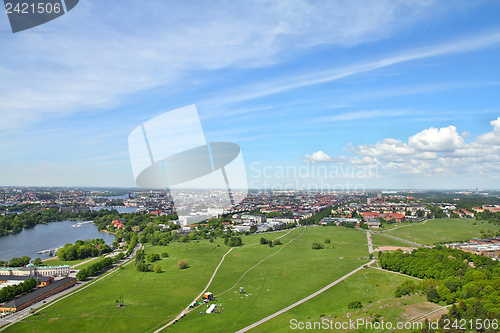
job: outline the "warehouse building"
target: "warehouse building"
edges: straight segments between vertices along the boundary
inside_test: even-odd
[[[0,312],[13,312],[21,310],[26,308],[42,300],[55,294],[76,284],[76,278],[66,277],[59,280],[55,281],[47,286],[37,289],[27,294],[17,297],[10,301],[0,306]]]

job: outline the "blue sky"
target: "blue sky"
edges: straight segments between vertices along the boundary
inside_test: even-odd
[[[228,141],[240,145],[247,169],[250,188],[323,188],[327,189],[402,188],[444,189],[461,188],[500,189],[500,21],[500,3],[495,1],[324,1],[258,1],[239,3],[228,1],[185,2],[173,1],[82,1],[71,12],[49,23],[12,35],[6,14],[0,16],[0,185],[73,186],[135,186],[128,154],[127,139],[132,130],[146,121],[165,112],[192,104],[196,105],[208,141]]]

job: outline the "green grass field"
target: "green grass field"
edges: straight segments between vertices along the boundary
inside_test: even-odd
[[[292,239],[303,233],[303,228],[298,229],[281,239],[284,244],[273,248],[262,245],[234,249],[224,263],[209,289],[218,297],[216,303],[222,306],[223,314],[200,314],[206,310],[206,305],[198,308],[174,325],[169,327],[167,331],[184,332],[219,331],[232,332],[251,324],[311,294],[356,268],[367,262],[367,242],[365,233],[357,230],[339,227],[308,227],[304,233],[278,253],[264,261],[250,271],[235,285],[236,281],[251,267],[274,252]],[[314,240],[324,244],[325,248],[321,250],[312,250],[311,245]],[[238,287],[244,287],[245,295],[240,295]],[[332,242],[325,245],[324,238],[329,238]]]
[[[66,261],[56,258],[57,259],[52,259],[44,261],[44,265],[47,266],[66,265],[73,266],[80,263],[90,259],[92,259],[93,258],[80,259],[76,260]],[[81,265],[83,266],[78,266],[77,269],[79,269],[85,265]]]
[[[148,247],[147,252],[159,252],[167,251],[170,256],[158,262],[164,269],[164,273],[141,273],[137,271],[132,263],[91,286],[47,308],[23,321],[8,328],[5,332],[82,332],[150,332],[171,320],[203,289],[223,254],[229,249],[225,246],[205,241],[199,243],[195,242],[184,244],[177,243],[164,247]],[[192,267],[181,271],[177,267],[177,261],[185,259]],[[125,308],[117,308],[117,301],[123,293]]]
[[[498,231],[500,230],[500,226],[481,221],[477,221],[474,219],[462,219],[458,218],[454,219],[448,218],[438,219],[428,220],[424,223],[420,223],[390,231],[384,231],[384,233],[412,241],[427,245],[430,245],[441,242],[450,242],[470,239],[479,236],[481,230],[489,230]]]
[[[225,309],[221,315],[199,314],[207,308],[197,308],[168,330],[183,332],[210,331],[233,331],[246,326],[297,301],[330,283],[343,275],[367,262],[366,236],[364,232],[338,227],[309,227],[296,229],[280,239],[284,244],[272,248],[258,244],[261,237],[272,239],[288,232],[243,236],[245,246],[236,248],[226,257],[209,290],[219,297],[217,301]],[[169,257],[159,261],[165,271],[161,273],[141,273],[136,270],[133,263],[82,291],[75,294],[8,328],[5,332],[130,332],[151,332],[167,323],[181,311],[203,290],[221,258],[228,249],[219,238],[214,244],[207,241],[171,244],[165,247],[146,247],[146,253],[168,251]],[[178,270],[176,263],[183,258],[190,264],[190,269]],[[326,247],[321,250],[311,250],[312,241],[322,242]],[[125,308],[117,308],[117,301],[122,293],[124,297]],[[246,294],[242,297],[238,291],[240,286],[244,287]],[[250,268],[266,257],[264,261],[243,275]],[[327,237],[331,240],[330,244],[323,243]],[[293,242],[287,243],[298,236]],[[223,292],[234,286],[230,291]]]
[[[372,233],[372,240],[373,248],[375,249],[380,246],[397,246],[408,247],[412,246],[407,243],[403,242],[390,238],[375,234]]]
[[[291,332],[291,320],[295,319],[298,322],[320,322],[324,320],[341,323],[351,320],[364,319],[370,320],[376,315],[380,315],[384,321],[394,323],[406,321],[401,318],[404,310],[401,306],[419,303],[426,299],[422,296],[413,296],[405,298],[397,298],[393,297],[396,287],[409,278],[399,275],[373,269],[364,269],[320,295],[255,328],[249,332]],[[359,310],[347,309],[347,302],[355,300],[361,301],[363,308]],[[374,332],[374,330],[359,329],[354,332]]]

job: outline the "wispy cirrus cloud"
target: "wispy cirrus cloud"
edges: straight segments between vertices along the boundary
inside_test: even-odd
[[[22,34],[4,35],[1,41],[0,70],[1,79],[0,86],[0,129],[7,130],[36,122],[51,114],[63,115],[90,110],[106,110],[123,104],[133,95],[149,89],[161,87],[170,92],[188,89],[194,84],[203,84],[204,78],[199,74],[222,69],[261,68],[279,63],[309,47],[332,45],[348,47],[388,38],[400,30],[429,20],[453,7],[432,1],[367,1],[362,4],[339,1],[320,2],[315,4],[301,1],[274,2],[266,1],[246,2],[236,5],[223,2],[192,5],[180,2],[157,2],[145,4],[132,1],[85,3],[79,4],[78,9],[49,24]],[[235,94],[226,103],[240,101],[325,82],[415,59],[481,48],[498,42],[498,36],[493,33],[435,49],[419,51],[336,70],[289,78],[267,86],[259,86],[255,92],[250,87],[245,95]],[[7,29],[5,21],[0,29]]]

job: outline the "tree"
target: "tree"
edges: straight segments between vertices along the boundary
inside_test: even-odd
[[[166,252],[162,252],[162,254],[161,254],[163,258],[165,258],[169,257],[168,253]]]
[[[155,264],[154,271],[156,273],[161,273],[162,271],[162,266],[158,264],[156,266]]]
[[[434,303],[438,303],[440,298],[437,290],[435,287],[431,287],[427,292],[427,300]]]
[[[242,245],[242,239],[241,237],[237,237],[233,236],[234,237],[231,237],[227,243],[227,245],[231,247],[240,246]]]
[[[160,260],[160,255],[156,253],[152,253],[148,255],[147,258],[148,261],[153,262]]]
[[[33,263],[35,266],[39,266],[43,265],[43,261],[39,258],[36,258],[33,262]]]
[[[312,249],[323,249],[323,245],[316,241],[315,240],[312,244]]]
[[[184,260],[180,260],[178,263],[179,270],[180,269],[185,269],[189,267],[189,264]]]
[[[262,237],[260,240],[260,244],[264,245],[268,243],[268,240],[267,239]]]
[[[273,245],[281,245],[282,243],[279,239],[275,239],[273,242]]]
[[[256,225],[253,225],[251,226],[249,231],[251,232],[249,233],[255,233],[258,229]]]
[[[363,307],[361,302],[358,300],[354,300],[356,301],[351,301],[347,304],[347,308],[350,309],[359,309]]]
[[[331,240],[328,238],[326,238],[324,242],[327,244],[331,243]]]

